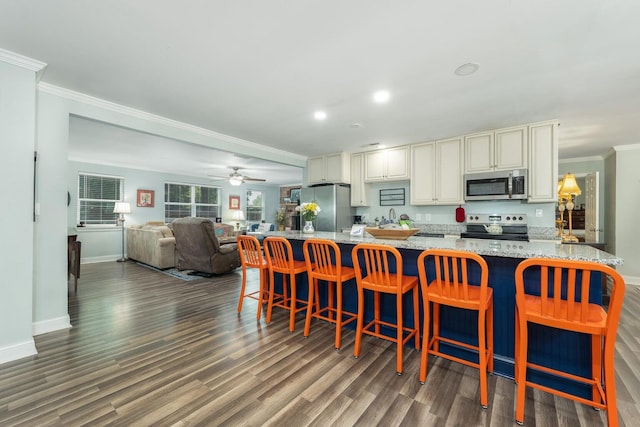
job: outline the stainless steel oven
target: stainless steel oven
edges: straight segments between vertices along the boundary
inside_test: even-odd
[[[466,219],[467,225],[467,231],[460,234],[462,238],[467,238],[520,241],[529,241],[528,235],[527,214],[468,214]]]
[[[511,170],[483,173],[469,174],[465,174],[464,180],[465,201],[481,200],[522,199],[527,199],[527,180],[528,174],[526,169],[515,169]]]

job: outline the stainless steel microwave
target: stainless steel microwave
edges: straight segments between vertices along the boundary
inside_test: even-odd
[[[528,173],[527,169],[516,169],[514,170],[509,170],[493,172],[468,174],[464,174],[464,189],[466,201],[483,200],[492,200],[527,199],[527,181]]]

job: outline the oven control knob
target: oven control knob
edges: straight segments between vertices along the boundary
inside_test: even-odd
[[[508,215],[506,218],[507,221],[511,219]],[[514,219],[515,219],[515,218],[514,217]]]
[[[519,220],[523,220],[523,217],[521,216],[520,215]]]

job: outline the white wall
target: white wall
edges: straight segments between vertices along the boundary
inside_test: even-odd
[[[66,185],[71,197],[71,202],[67,209],[67,221],[68,227],[75,228],[77,224],[77,207],[78,173],[83,172],[119,176],[124,178],[124,200],[131,203],[131,213],[125,215],[125,227],[150,221],[164,221],[164,182],[171,182],[217,186],[221,188],[221,202],[222,222],[235,225],[235,221],[231,219],[232,210],[230,210],[228,201],[230,195],[240,196],[242,209],[246,209],[245,200],[247,190],[263,191],[265,195],[265,202],[264,219],[268,222],[273,222],[273,215],[279,204],[279,186],[252,183],[238,186],[231,186],[225,181],[212,181],[202,177],[193,177],[176,175],[96,164],[68,161],[68,168]],[[76,228],[78,238],[82,243],[82,262],[97,262],[117,259],[121,257],[122,249],[122,240],[121,229],[114,225],[110,226]],[[155,194],[155,200],[154,207],[136,207],[136,201],[137,189],[153,190]]]
[[[0,175],[3,183],[1,196],[5,206],[0,217],[0,226],[2,230],[2,244],[0,248],[0,265],[3,277],[0,283],[0,355],[0,363],[36,353],[32,333],[33,306],[32,299],[34,240],[33,205],[33,175],[34,167],[36,104],[36,72],[0,60],[0,139],[2,146],[2,164]]]
[[[640,166],[640,143],[633,146],[616,147],[614,172],[615,176],[615,195],[609,203],[614,208],[612,213],[615,219],[614,231],[615,235],[614,244],[614,253],[624,259],[624,264],[617,269],[629,283],[640,284],[640,254],[638,241],[640,240],[640,230],[638,226],[638,212],[640,212]]]

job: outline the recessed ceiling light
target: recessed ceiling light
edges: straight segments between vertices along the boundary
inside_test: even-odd
[[[354,129],[357,129],[362,127],[362,124],[357,122],[354,122],[350,124],[350,127]]]
[[[378,91],[373,94],[373,101],[379,104],[386,103],[390,98],[390,93],[386,90],[381,90],[379,91]]]
[[[314,114],[314,118],[317,120],[321,121],[326,119],[327,115],[326,112],[322,111],[316,111]]]
[[[476,63],[466,63],[456,68],[457,69],[453,73],[459,76],[467,76],[474,73],[479,69],[480,65]]]

